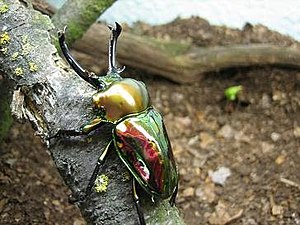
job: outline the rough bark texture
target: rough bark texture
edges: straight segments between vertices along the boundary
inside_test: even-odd
[[[9,96],[9,89],[7,84],[5,80],[3,80],[3,78],[0,74],[0,143],[7,135],[7,133],[9,129],[12,124],[13,120],[10,111],[10,106],[9,104],[11,100],[6,96]]]
[[[184,44],[172,41],[163,41],[148,37],[138,36],[127,32],[123,32],[118,43],[118,59],[120,64],[143,70],[155,75],[163,76],[177,83],[190,83],[201,80],[204,74],[208,72],[215,72],[227,68],[266,65],[276,65],[296,68],[300,68],[300,54],[299,50],[291,48],[280,47],[269,44],[231,45],[226,47],[222,46],[203,48],[196,47],[189,44]],[[89,58],[90,66],[97,64],[99,59],[107,52],[107,37],[105,33],[106,27],[100,24],[94,24],[83,37],[82,39],[74,44],[74,49],[81,53],[79,59],[82,57]]]
[[[70,129],[79,127],[93,117],[90,103],[91,95],[95,92],[90,87],[64,65],[62,60],[58,57],[56,49],[50,42],[49,31],[54,28],[49,19],[33,9],[22,1],[8,0],[0,1],[0,5],[6,5],[7,9],[0,14],[1,45],[0,62],[0,70],[9,86],[14,88],[11,106],[14,115],[21,119],[26,119],[31,121],[38,134],[44,138],[58,129]],[[94,193],[83,203],[79,205],[82,213],[87,220],[89,224],[138,224],[138,217],[132,200],[131,189],[131,183],[128,179],[124,179],[125,167],[113,150],[101,171],[109,177],[108,191],[102,194]],[[111,127],[106,127],[91,134],[89,139],[83,137],[55,140],[51,141],[49,149],[59,171],[66,183],[75,194],[84,190],[87,185],[99,155],[111,137]],[[147,224],[183,224],[175,207],[170,207],[167,201],[163,201],[154,205],[146,194],[142,194],[142,203],[145,213]]]

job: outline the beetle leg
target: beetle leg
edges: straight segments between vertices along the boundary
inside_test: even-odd
[[[139,198],[137,194],[136,189],[135,179],[133,178],[132,186],[133,194],[133,198],[135,205],[137,209],[138,214],[140,223],[142,225],[146,225],[143,212],[140,204]]]
[[[178,190],[178,182],[177,184],[169,201],[170,205],[173,206],[174,206],[175,203]]]
[[[98,159],[96,166],[90,179],[87,187],[85,193],[85,197],[89,196],[90,195],[92,191],[92,186],[93,188],[96,179],[101,167],[103,164],[106,158],[108,151],[108,150],[112,143],[112,139],[105,148],[104,150]]]
[[[60,31],[58,32],[59,42],[62,52],[65,58],[70,65],[79,76],[90,84],[97,89],[102,89],[100,88],[104,85],[103,84],[94,73],[91,73],[83,69],[79,63],[75,60],[71,54],[67,45],[65,41],[65,36],[66,26],[65,26],[63,31]]]
[[[48,140],[59,137],[79,136],[86,135],[107,123],[109,122],[104,121],[99,118],[95,118],[97,119],[94,119],[85,125],[81,127],[78,129],[64,130],[60,130],[55,134],[54,135],[49,137]]]

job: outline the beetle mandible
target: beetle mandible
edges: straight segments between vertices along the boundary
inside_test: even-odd
[[[136,181],[148,194],[164,199],[170,198],[169,202],[172,206],[175,202],[178,189],[178,173],[172,151],[169,139],[161,116],[151,104],[148,92],[144,83],[130,78],[123,78],[119,75],[124,69],[116,66],[116,48],[117,40],[122,30],[121,26],[117,22],[114,27],[109,26],[111,33],[109,44],[109,62],[108,71],[105,76],[98,76],[83,69],[79,63],[72,56],[65,41],[65,34],[66,28],[62,31],[58,32],[60,46],[63,54],[69,64],[80,77],[94,87],[97,91],[92,98],[93,106],[98,112],[93,120],[78,129],[70,130],[59,130],[52,138],[66,136],[75,136],[86,135],[106,124],[113,124],[112,139],[101,154],[98,160],[85,192],[85,197],[91,193],[94,183],[111,145],[113,145],[119,157],[133,176],[132,183],[133,199],[136,206],[141,225],[145,225],[145,221],[136,188]]]

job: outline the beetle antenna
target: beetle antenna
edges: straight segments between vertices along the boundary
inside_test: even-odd
[[[109,26],[108,26],[111,31],[111,34],[109,44],[109,63],[108,72],[111,73],[111,72],[120,73],[125,69],[125,67],[121,68],[118,68],[116,65],[116,50],[117,40],[120,34],[121,34],[122,28],[120,24],[116,22],[115,23],[115,27]]]

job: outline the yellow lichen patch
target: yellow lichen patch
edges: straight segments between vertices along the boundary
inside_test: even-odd
[[[129,181],[131,178],[129,171],[126,171],[122,173],[122,181],[125,182]]]
[[[2,49],[1,47],[0,52],[2,52],[3,55],[7,55],[6,54],[8,50],[8,48],[6,47],[3,48]]]
[[[28,42],[28,36],[26,35],[25,34],[22,38],[22,43],[25,44]]]
[[[91,143],[93,140],[93,138],[91,137],[87,137],[86,140],[87,143]]]
[[[17,67],[15,70],[15,74],[18,76],[22,76],[23,74],[23,69],[21,67]]]
[[[95,191],[98,192],[106,192],[107,190],[108,183],[109,179],[107,176],[108,175],[102,174],[100,175],[98,175],[95,181]]]
[[[21,53],[24,57],[24,55],[28,55],[32,49],[34,47],[29,43],[25,43],[27,44],[22,45],[22,51]]]
[[[3,45],[9,43],[10,39],[10,37],[8,33],[9,32],[4,32],[4,33],[0,35],[0,45]]]
[[[33,62],[29,62],[29,70],[32,72],[36,72],[38,70],[38,66],[34,63]]]
[[[4,14],[5,13],[9,10],[9,6],[5,4],[0,4],[0,14]]]
[[[14,52],[11,57],[11,60],[14,61],[18,58],[19,54],[19,52]]]

